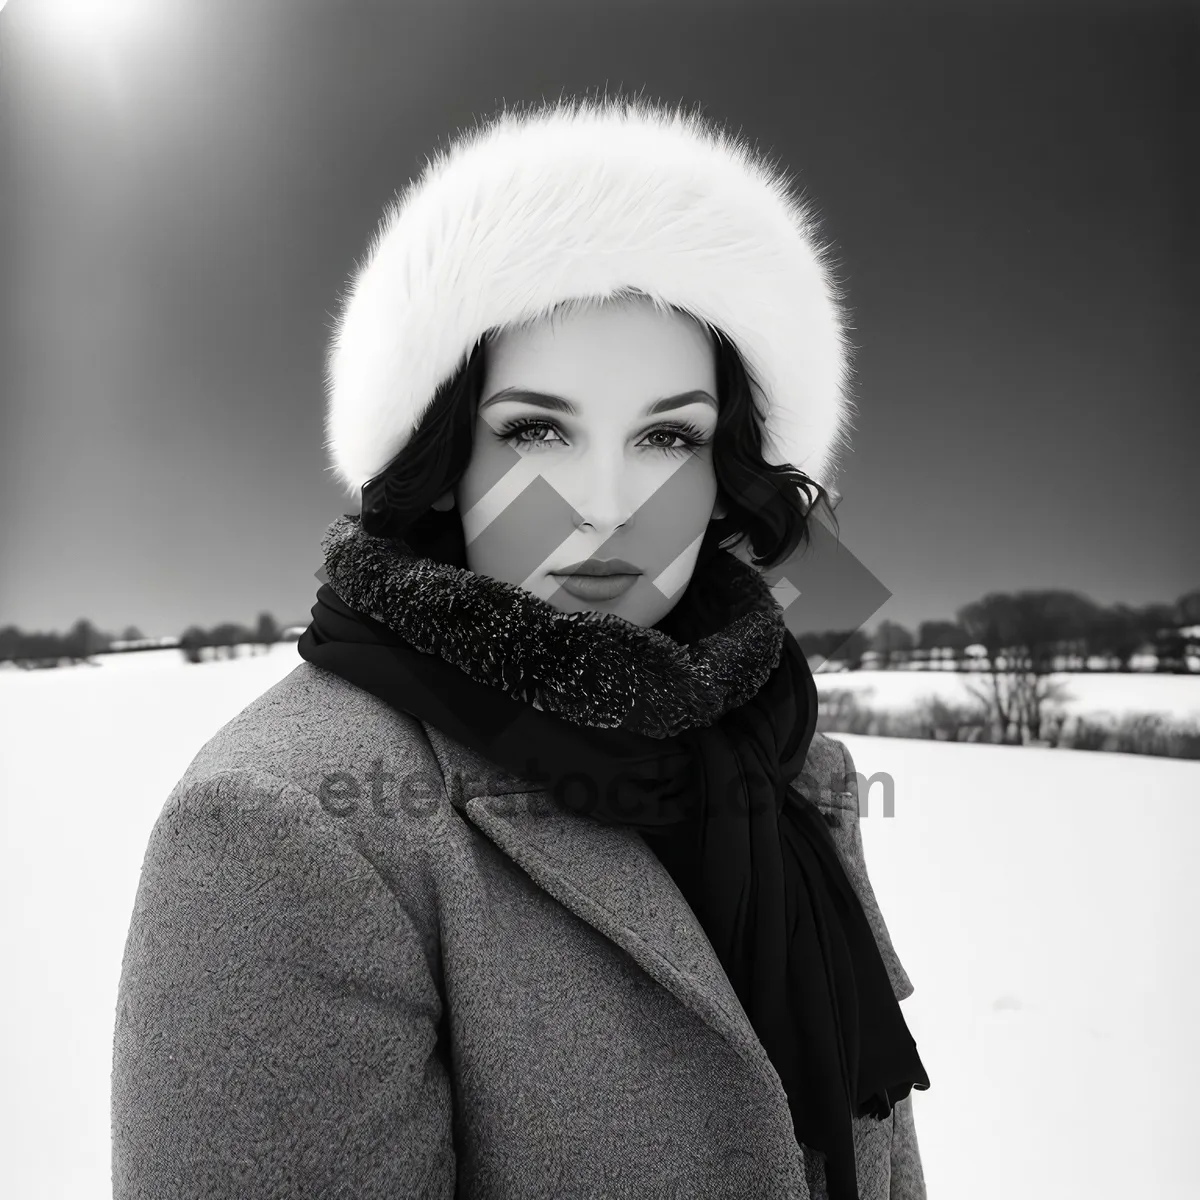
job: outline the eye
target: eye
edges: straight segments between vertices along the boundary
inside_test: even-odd
[[[526,438],[524,435],[532,431],[556,431],[555,427],[550,421],[519,420],[504,426],[497,434],[502,440],[520,445],[544,445],[549,444],[544,437],[540,438]]]
[[[665,435],[673,442],[683,442],[680,445],[649,444],[648,449],[671,454],[688,453],[705,444],[706,440],[701,430],[694,424],[685,422],[670,422],[659,426],[649,432],[647,438]],[[526,447],[541,447],[556,444],[545,437],[526,437],[533,431],[548,431],[558,434],[558,427],[552,421],[523,418],[510,422],[497,431],[496,436],[501,440],[514,445]]]

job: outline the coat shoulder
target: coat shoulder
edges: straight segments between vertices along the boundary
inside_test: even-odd
[[[343,804],[348,798],[387,803],[388,798],[418,796],[441,807],[446,797],[445,779],[421,721],[320,667],[304,661],[225,724],[197,752],[177,786],[186,789],[204,785],[216,777],[237,774],[264,777],[322,800],[328,797]]]
[[[845,792],[848,786],[846,776],[853,771],[853,763],[843,743],[818,732],[813,736],[806,758],[802,774],[797,782],[818,806],[837,805],[837,796]]]
[[[154,1196],[245,1198],[287,1195],[427,1196],[448,1199],[454,1194],[453,1093],[440,1035],[445,1004],[436,879],[432,868],[438,821],[397,819],[377,813],[370,790],[351,808],[344,779],[333,806],[320,800],[322,779],[363,769],[376,754],[406,789],[441,779],[412,719],[380,712],[370,697],[305,664],[250,704],[203,746],[167,800],[149,837],[126,941],[117,999],[112,1071],[113,1193],[115,1200]],[[368,1154],[357,1132],[371,1132]]]

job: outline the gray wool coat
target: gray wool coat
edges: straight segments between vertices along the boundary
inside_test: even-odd
[[[641,835],[559,809],[547,794],[331,673],[304,662],[203,745],[168,799],[148,842],[123,960],[116,1014],[112,1079],[113,1200],[494,1198],[673,1197],[758,1200],[826,1196],[820,1157],[797,1146],[783,1088],[693,912]],[[892,946],[864,866],[853,763],[841,743],[817,734],[799,784],[823,810],[870,922],[899,999],[914,990]],[[926,1195],[909,1097],[886,1120],[858,1119],[855,1130],[862,1200],[915,1200]]]

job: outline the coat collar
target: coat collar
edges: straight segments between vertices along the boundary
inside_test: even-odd
[[[417,650],[436,654],[477,680],[580,725],[630,728],[659,738],[712,723],[756,693],[779,661],[786,631],[781,607],[759,572],[722,549],[701,552],[688,589],[666,622],[647,630],[609,614],[562,612],[527,591],[411,551],[402,541],[364,534],[359,518],[348,516],[332,524],[323,541],[329,583],[346,602],[386,624]],[[787,1107],[786,1092],[701,925],[665,867],[635,829],[603,823],[556,805],[543,787],[505,772],[473,750],[421,721],[439,763],[451,804],[544,890],[622,949],[728,1043]]]
[[[786,1109],[786,1093],[698,919],[664,866],[635,829],[604,824],[555,804],[545,790],[504,771],[426,722],[421,722],[443,773],[450,803],[531,878],[534,883],[630,955],[657,982],[671,991],[688,1009],[718,1033],[768,1086]],[[809,763],[826,753],[827,741],[818,734],[810,748]],[[817,801],[808,770],[793,785]]]

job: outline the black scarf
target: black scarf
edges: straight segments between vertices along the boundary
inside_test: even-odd
[[[300,655],[430,724],[520,778],[551,788],[556,802],[598,821],[636,828],[670,872],[701,923],[786,1091],[798,1142],[823,1153],[830,1200],[858,1200],[851,1116],[885,1117],[912,1090],[930,1087],[869,925],[819,809],[789,783],[801,774],[816,726],[817,692],[805,656],[783,622],[782,611],[758,571],[706,540],[689,585],[673,612],[649,630],[606,612],[564,613],[525,590],[466,570],[458,515],[449,513],[441,546],[416,552],[406,542],[364,534],[355,515],[335,521],[322,540],[328,581],[318,592],[312,622],[298,643]]]

